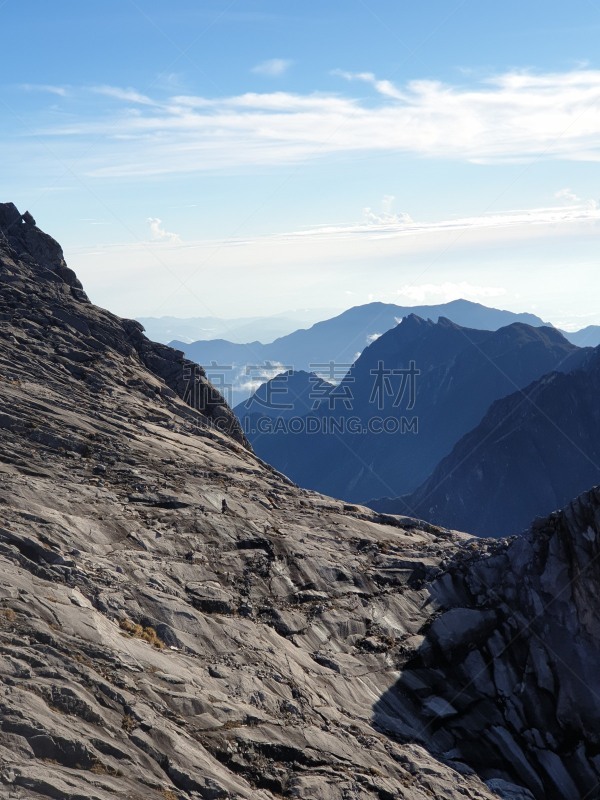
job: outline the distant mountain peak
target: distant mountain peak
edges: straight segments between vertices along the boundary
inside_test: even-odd
[[[411,313],[402,318],[399,324],[406,326],[425,327],[429,327],[434,324],[432,320],[428,318],[427,319],[414,313]]]
[[[455,322],[448,318],[444,316],[439,316],[437,324],[440,328],[460,329],[464,327],[459,325]]]

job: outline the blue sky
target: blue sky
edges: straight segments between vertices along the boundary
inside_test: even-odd
[[[335,2],[182,1],[124,0],[20,4],[0,1],[4,67],[0,91],[0,136],[4,197],[31,211],[42,226],[62,242],[69,264],[78,272],[93,300],[123,315],[232,316],[267,314],[298,307],[342,308],[375,299],[404,304],[442,301],[459,296],[515,310],[532,310],[550,321],[571,327],[600,323],[598,264],[600,124],[600,1],[503,3],[378,0]]]

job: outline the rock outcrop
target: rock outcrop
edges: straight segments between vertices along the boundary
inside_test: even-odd
[[[379,702],[376,715],[380,727],[422,744],[441,755],[469,763],[492,786],[508,777],[529,791],[519,796],[568,800],[600,797],[600,603],[600,487],[579,497],[560,512],[537,522],[529,533],[515,539],[508,545],[487,543],[475,548],[472,557],[455,559],[446,572],[430,584],[430,593],[440,611],[426,628],[419,652],[405,666],[398,684]]]
[[[569,797],[573,786],[594,789],[599,701],[594,688],[600,606],[595,558],[598,529],[597,494],[584,498],[567,514],[541,525],[521,542],[487,542],[405,518],[389,517],[297,488],[254,456],[238,434],[218,422],[231,414],[223,403],[216,414],[202,401],[186,395],[183,357],[146,341],[139,327],[92,306],[52,269],[18,252],[7,236],[0,244],[0,725],[0,797],[15,800],[276,800],[396,800],[467,799]],[[457,694],[466,660],[482,659],[467,671],[469,708]],[[520,637],[511,644],[511,624]]]
[[[50,272],[70,287],[72,296],[83,302],[89,302],[81,284],[72,270],[67,267],[61,246],[49,235],[37,227],[35,220],[27,210],[22,216],[13,203],[0,203],[0,240],[12,255],[16,256],[21,262],[30,265],[38,274],[41,270]],[[50,279],[46,274],[45,279]]]
[[[3,338],[20,347],[9,369],[15,375],[33,369],[45,358],[48,368],[58,375],[64,372],[91,390],[115,379],[123,387],[140,384],[149,398],[158,393],[167,406],[175,396],[202,413],[203,419],[249,447],[237,420],[218,391],[210,384],[202,368],[185,358],[181,351],[150,341],[144,336],[141,324],[133,320],[124,320],[90,304],[75,273],[67,267],[60,244],[37,227],[30,213],[21,215],[12,203],[0,204],[0,247],[2,251],[2,295],[0,299],[0,317],[4,322]]]

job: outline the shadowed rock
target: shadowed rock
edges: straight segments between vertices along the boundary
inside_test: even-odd
[[[600,488],[582,495],[563,510],[535,523],[529,533],[496,547],[485,541],[474,547],[471,557],[457,559],[445,573],[431,583],[429,590],[439,615],[423,629],[424,638],[418,652],[407,662],[395,687],[375,705],[375,724],[393,735],[422,744],[448,760],[465,762],[489,782],[499,779],[524,786],[535,799],[576,800],[600,796],[600,682],[597,669],[600,662]]]

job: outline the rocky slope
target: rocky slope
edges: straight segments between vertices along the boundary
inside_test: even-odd
[[[600,798],[600,684],[597,671],[600,660],[600,607],[597,600],[600,584],[600,489],[596,488],[568,505],[564,510],[536,523],[528,534],[496,547],[488,540],[487,559],[478,552],[454,564],[430,585],[431,597],[443,611],[426,629],[418,653],[405,665],[398,683],[379,701],[375,717],[380,727],[395,730],[398,718],[406,722],[404,736],[473,766],[480,774],[492,776],[499,767],[531,793],[513,796],[573,800]],[[423,712],[429,717],[423,726]]]
[[[14,374],[27,371],[45,357],[51,374],[71,376],[91,389],[103,379],[120,381],[122,387],[138,386],[149,398],[159,393],[167,405],[177,396],[199,412],[215,426],[247,446],[238,421],[221,396],[209,382],[203,369],[183,356],[182,352],[148,340],[144,335],[141,324],[133,320],[123,320],[91,305],[75,273],[67,267],[60,244],[37,227],[29,212],[22,216],[12,203],[0,204],[0,245],[4,257],[2,265],[2,296],[0,310],[5,325],[2,334],[8,344],[20,346],[21,357],[15,359],[11,369]],[[140,366],[152,373],[149,379],[138,375]],[[124,370],[114,370],[115,358],[125,364]]]
[[[518,543],[486,542],[407,519],[389,517],[298,489],[251,454],[224,404],[206,405],[204,389],[188,393],[182,356],[148,343],[138,328],[88,304],[72,273],[58,274],[60,262],[24,247],[21,229],[0,241],[0,512],[0,797],[12,800],[251,800],[400,800],[572,797],[572,784],[593,794],[599,778],[596,720],[600,703],[594,688],[599,610],[596,558],[600,519],[597,494],[586,497],[566,516],[554,518]],[[530,667],[525,653],[538,645],[533,633],[568,661],[564,669],[552,654]],[[471,666],[468,700],[456,697],[470,649],[485,662]],[[508,657],[495,639],[510,642],[511,624],[521,635]],[[12,208],[0,210],[1,229]]]
[[[398,660],[422,623],[425,592],[409,585],[412,572],[438,564],[441,542],[462,544],[462,537],[382,524],[376,515],[294,489],[286,479],[261,464],[236,438],[218,431],[213,408],[193,409],[180,398],[184,363],[176,352],[149,344],[138,328],[88,304],[72,273],[65,273],[59,247],[8,207],[2,208],[1,274],[0,557],[3,579],[0,590],[0,783],[4,797],[102,800],[110,798],[325,798],[430,797],[433,790],[455,797],[490,797],[490,792],[475,778],[462,779],[419,746],[400,746],[372,729],[372,703],[396,680]],[[229,419],[227,408],[218,405],[216,420]]]

